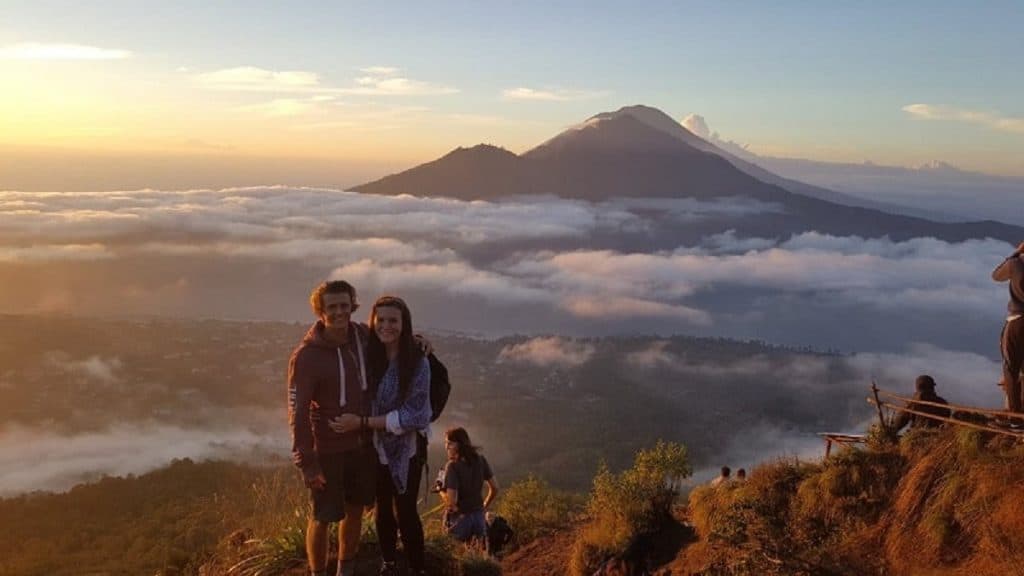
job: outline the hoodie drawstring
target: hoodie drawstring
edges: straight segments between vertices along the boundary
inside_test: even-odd
[[[368,387],[367,382],[362,342],[361,337],[357,328],[353,328],[355,335],[357,351],[357,361],[360,370],[361,390],[366,391]],[[339,384],[340,388],[339,401],[340,407],[345,407],[347,403],[346,388],[346,379],[343,355],[340,347],[336,348],[339,370]]]

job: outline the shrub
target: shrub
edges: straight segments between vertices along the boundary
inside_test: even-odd
[[[622,553],[633,539],[658,529],[669,514],[681,481],[692,473],[684,445],[659,441],[654,447],[637,453],[632,467],[618,474],[613,473],[603,462],[596,475],[586,510],[587,522],[581,528],[571,554],[569,572],[575,575],[590,574],[608,558]]]
[[[506,519],[515,532],[517,545],[521,545],[568,526],[584,504],[579,496],[553,489],[546,481],[531,475],[525,479],[511,485],[502,493],[497,512]]]

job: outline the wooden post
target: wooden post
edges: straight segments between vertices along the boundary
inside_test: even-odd
[[[878,415],[880,421],[881,429],[887,438],[889,435],[889,431],[883,414],[881,402],[879,398],[878,389],[875,381],[873,379],[871,387],[873,394]]]

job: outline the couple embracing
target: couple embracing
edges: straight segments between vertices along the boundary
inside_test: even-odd
[[[418,437],[425,435],[432,416],[430,397],[430,366],[420,342],[414,340],[410,310],[402,299],[387,295],[374,302],[368,325],[353,322],[351,316],[359,307],[355,288],[345,280],[321,283],[312,293],[309,301],[317,319],[290,358],[288,374],[288,401],[293,459],[311,493],[313,508],[306,531],[306,551],[312,575],[327,576],[328,524],[340,521],[338,576],[353,575],[365,508],[376,506],[375,522],[381,549],[383,575],[397,574],[395,562],[399,532],[412,574],[424,574],[424,535],[415,502],[425,460]]]

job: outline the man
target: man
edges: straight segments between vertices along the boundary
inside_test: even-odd
[[[950,409],[914,402],[918,400],[942,404],[949,404],[946,400],[935,393],[936,382],[930,375],[919,375],[915,381],[915,393],[912,401],[907,404],[907,408],[919,412],[949,418],[951,413]],[[911,428],[932,428],[942,425],[942,421],[907,412],[900,412],[893,426],[893,430],[896,434],[909,423]]]
[[[1021,259],[1021,255],[1024,251],[1024,242],[1021,242],[1013,253],[997,266],[992,273],[992,279],[997,282],[1009,282],[1009,300],[1007,308],[1007,316],[1001,333],[1000,344],[1002,359],[1002,378],[1000,384],[1004,389],[1006,396],[1006,409],[1011,412],[1022,413],[1022,386],[1020,376],[1021,367],[1024,362],[1024,319],[1020,319],[1024,313],[1024,263]],[[1019,421],[1012,424],[1015,426],[1020,426]]]
[[[731,470],[729,466],[722,466],[720,470],[720,475],[711,481],[710,486],[715,487],[728,483],[730,480]]]
[[[329,281],[316,286],[310,297],[310,303],[317,320],[291,355],[288,374],[288,401],[293,460],[311,493],[312,513],[307,522],[306,549],[310,572],[314,576],[327,576],[328,527],[331,522],[340,522],[337,576],[351,576],[354,572],[356,555],[358,551],[363,509],[374,502],[376,458],[371,439],[360,428],[340,434],[329,427],[327,422],[345,413],[353,413],[361,417],[370,415],[372,392],[368,386],[364,353],[367,343],[366,327],[352,322],[351,315],[359,307],[354,287],[346,281]]]

